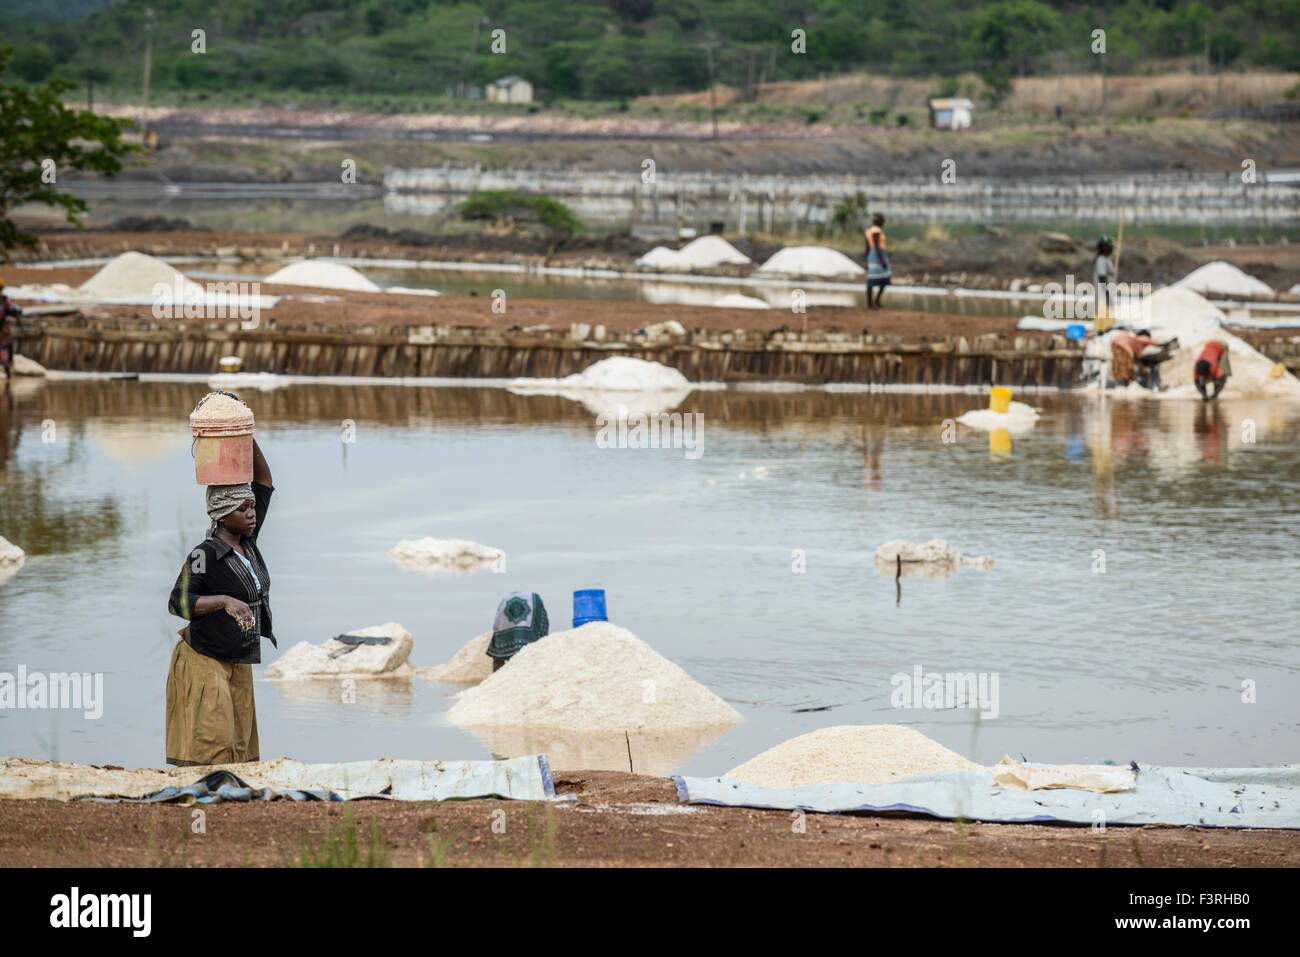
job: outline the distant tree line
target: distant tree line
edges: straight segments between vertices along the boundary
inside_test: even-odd
[[[1140,72],[1168,58],[1195,57],[1215,70],[1254,67],[1300,70],[1300,0],[1125,0],[1116,4],[1007,0],[982,4],[951,0],[486,0],[476,3],[416,0],[78,0],[60,6],[41,0],[17,0],[0,13],[0,35],[15,48],[11,72],[30,84],[61,77],[127,90],[139,87],[146,29],[152,29],[153,88],[224,97],[239,90],[435,96],[516,73],[530,80],[541,98],[620,100],[644,94],[700,90],[709,84],[708,46],[712,45],[714,78],[747,91],[764,81],[810,79],[830,73],[868,71],[897,76],[979,74],[995,96],[1015,77],[1094,68],[1093,30],[1104,29],[1109,72]],[[192,53],[195,29],[203,29],[206,54]],[[804,30],[803,53],[792,52],[794,30]],[[61,9],[69,18],[50,20]]]

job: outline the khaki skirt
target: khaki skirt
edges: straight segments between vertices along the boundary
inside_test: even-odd
[[[238,763],[260,760],[251,665],[221,662],[196,652],[182,638],[173,650],[166,687],[166,762],[176,766]]]

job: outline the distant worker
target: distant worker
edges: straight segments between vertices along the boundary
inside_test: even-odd
[[[1222,391],[1231,372],[1227,345],[1218,341],[1211,341],[1202,350],[1194,368],[1194,384],[1206,402],[1217,398]],[[1211,381],[1214,385],[1213,395],[1208,393],[1208,387]]]
[[[493,633],[486,654],[493,659],[493,672],[497,671],[525,646],[538,640],[548,634],[549,624],[545,608],[540,595],[532,592],[513,592],[502,599],[498,606],[494,620]]]
[[[1159,365],[1172,357],[1172,351],[1177,345],[1177,338],[1162,344],[1153,339],[1146,329],[1132,334],[1121,332],[1115,334],[1111,339],[1112,359],[1112,379],[1119,384],[1124,384],[1135,379],[1144,387],[1156,392],[1160,390]]]
[[[867,276],[867,309],[881,308],[881,299],[885,287],[890,284],[892,279],[890,265],[886,251],[886,237],[882,228],[885,221],[883,214],[877,213],[872,216],[872,224],[865,232],[867,251],[866,255],[868,271]],[[874,302],[872,294],[873,288],[875,292]]]
[[[13,332],[13,326],[21,327],[22,310],[4,293],[4,282],[0,279],[0,366],[3,367],[6,379],[12,376],[13,358],[17,351]],[[14,321],[12,327],[10,322],[11,316]]]
[[[1114,289],[1116,281],[1116,268],[1111,256],[1114,252],[1114,244],[1108,236],[1102,236],[1096,246],[1096,254],[1093,261],[1093,280],[1095,292],[1095,318],[1100,319],[1112,316],[1114,307]],[[1109,327],[1110,322],[1097,326],[1099,332]]]

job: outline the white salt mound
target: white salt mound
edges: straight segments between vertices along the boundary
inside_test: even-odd
[[[741,719],[736,710],[628,630],[606,622],[594,622],[575,629],[553,633],[523,648],[508,664],[475,687],[462,691],[447,717],[459,727],[519,727],[528,729],[591,733],[633,731],[675,731],[730,726]]]
[[[24,565],[26,556],[23,550],[0,536],[0,585],[11,577]]]
[[[655,362],[631,357],[615,356],[597,362],[578,373],[550,382],[567,389],[609,391],[660,391],[690,389],[693,384],[677,369]],[[530,380],[517,380],[524,383]],[[531,380],[541,382],[546,380]]]
[[[764,300],[755,297],[751,297],[736,293],[725,295],[712,303],[714,307],[756,309],[772,309],[771,305]]]
[[[38,362],[22,354],[14,354],[12,358],[12,373],[16,376],[28,376],[41,377],[47,375],[47,370]]]
[[[1206,295],[1245,296],[1272,296],[1275,292],[1270,286],[1233,265],[1224,261],[1213,261],[1198,268],[1173,284],[1174,288],[1182,288]]]
[[[873,725],[869,726],[838,726],[821,729],[786,741],[728,772],[726,776],[737,781],[775,789],[784,789],[819,784],[846,783],[879,784],[939,771],[988,771],[914,730],[896,725]]]
[[[751,259],[720,236],[712,235],[705,235],[694,240],[677,251],[678,261],[690,267],[708,267],[726,264],[734,264],[741,265],[750,263]]]
[[[389,550],[388,554],[403,568],[426,571],[467,572],[499,563],[505,558],[505,553],[500,549],[461,539],[437,539],[427,537],[419,540],[403,540]]]
[[[437,296],[442,294],[435,290],[427,288],[423,288],[396,286],[391,286],[382,290],[387,293],[411,295]]]
[[[371,292],[381,291],[379,286],[349,266],[322,259],[310,259],[293,263],[266,277],[263,281],[268,283]]]
[[[488,631],[472,639],[465,645],[447,662],[441,665],[417,669],[419,674],[425,678],[458,683],[479,683],[493,674],[493,660],[486,654],[493,632]]]
[[[980,570],[991,570],[996,565],[993,556],[964,557],[954,546],[944,540],[936,538],[923,543],[913,543],[900,540],[891,541],[879,547],[873,555],[878,572],[891,578],[898,570],[898,557],[902,559],[902,577],[947,578],[961,568],[970,568]]]
[[[816,276],[827,277],[851,275],[858,276],[865,274],[865,270],[850,258],[835,250],[820,246],[795,246],[781,249],[759,268],[757,272],[804,276]]]
[[[635,260],[636,265],[665,269],[688,268],[682,260],[678,250],[663,246],[657,246]]]
[[[1006,413],[999,413],[987,408],[968,411],[956,419],[957,422],[972,428],[988,431],[1004,429],[1012,433],[1031,431],[1040,414],[1032,406],[1012,400]]]
[[[1221,324],[1227,319],[1224,313],[1197,293],[1185,288],[1168,287],[1155,291],[1146,301],[1149,329],[1159,342],[1177,337],[1180,346],[1172,358],[1161,365],[1162,397],[1200,399],[1193,385],[1194,365],[1203,348],[1213,339],[1228,345],[1231,372],[1220,398],[1279,398],[1300,399],[1300,379],[1285,370],[1275,371],[1276,362],[1265,356],[1244,340],[1226,331]],[[1090,347],[1086,355],[1109,359],[1109,335]]]
[[[132,251],[121,254],[102,267],[99,271],[76,290],[78,298],[100,301],[127,299],[155,298],[155,286],[161,284],[175,291],[179,281],[182,301],[205,297],[207,291],[199,284],[187,279],[175,268],[161,260],[149,255]],[[163,298],[172,302],[176,297],[174,291]]]
[[[413,646],[413,637],[403,626],[396,622],[349,631],[345,634],[391,638],[387,644],[367,644],[349,645],[332,638],[320,645],[300,642],[287,650],[274,662],[267,667],[266,675],[268,679],[289,681],[341,676],[360,677],[387,677],[409,672],[408,659]]]

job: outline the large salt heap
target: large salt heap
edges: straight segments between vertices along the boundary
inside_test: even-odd
[[[269,284],[280,284],[368,292],[380,292],[380,287],[350,266],[323,259],[311,259],[295,262],[267,276],[263,281]]]
[[[846,255],[830,248],[819,246],[798,246],[782,248],[757,269],[761,273],[815,277],[860,276],[865,274],[865,270]]]
[[[77,299],[102,302],[127,301],[157,301],[181,304],[187,301],[204,301],[206,294],[204,287],[188,279],[180,272],[166,262],[146,254],[130,251],[115,257],[74,292]]]
[[[1188,290],[1204,295],[1235,296],[1272,296],[1275,292],[1270,286],[1233,265],[1224,261],[1213,261],[1198,268],[1173,284],[1174,287]]]

